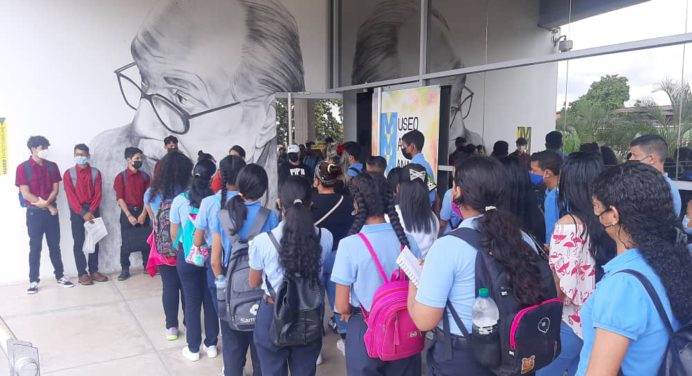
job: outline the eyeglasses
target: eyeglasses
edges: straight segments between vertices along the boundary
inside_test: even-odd
[[[191,114],[164,96],[159,94],[147,94],[138,83],[123,72],[137,65],[133,62],[114,71],[117,77],[121,93],[126,104],[134,110],[137,110],[142,99],[148,101],[152,107],[158,119],[164,126],[167,130],[175,134],[184,134],[188,132],[190,127],[190,120],[198,117],[243,103],[252,101],[266,96],[266,94],[248,99],[235,102],[220,106],[214,108]]]
[[[453,114],[450,123],[450,128],[452,125],[457,115],[461,112],[461,117],[463,121],[469,116],[471,108],[474,95],[474,92],[465,85],[465,80],[464,80],[462,92],[456,105],[452,105],[450,109]]]

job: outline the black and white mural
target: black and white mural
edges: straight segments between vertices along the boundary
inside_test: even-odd
[[[282,3],[271,0],[164,0],[155,5],[132,40],[131,51],[133,62],[115,70],[124,104],[133,110],[133,120],[127,125],[102,132],[93,141],[93,164],[100,167],[104,175],[103,216],[110,233],[102,247],[108,251],[101,263],[108,263],[107,271],[117,267],[115,254],[120,242],[118,221],[119,211],[112,188],[113,178],[123,169],[123,152],[126,146],[137,146],[144,152],[149,169],[164,155],[163,139],[173,133],[179,140],[179,149],[190,156],[196,156],[200,149],[221,159],[233,145],[241,145],[247,152],[246,161],[263,165],[270,177],[270,187],[276,187],[276,131],[273,93],[305,91],[301,46],[296,20]]]

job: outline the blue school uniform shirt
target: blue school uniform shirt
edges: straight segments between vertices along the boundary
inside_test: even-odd
[[[186,198],[184,192],[175,197],[172,203],[169,217],[171,224],[176,224],[181,226],[179,231],[181,234],[187,224],[187,220],[192,208],[188,198]]]
[[[419,153],[412,157],[411,162],[412,163],[418,164],[424,167],[428,175],[430,180],[435,184],[433,171],[429,163],[425,159],[423,153]],[[434,203],[436,195],[436,190],[429,191],[429,196],[431,205]]]
[[[284,274],[279,262],[279,258],[278,251],[266,232],[262,233],[250,242],[249,253],[249,265],[252,270],[262,270],[275,292],[279,289],[283,281]],[[319,229],[315,227],[315,232],[320,234],[321,258],[321,264],[324,265],[325,261],[331,252],[333,244],[333,236],[330,231],[324,228]],[[283,234],[284,221],[270,231],[280,243]],[[266,280],[263,278],[262,288],[268,296],[272,296],[269,289],[266,284]]]
[[[546,243],[550,243],[552,236],[553,231],[556,224],[559,219],[559,209],[557,204],[558,194],[558,189],[557,187],[551,190],[546,188],[546,192],[544,202],[544,216],[546,231]]]
[[[675,213],[676,217],[680,216],[682,206],[680,193],[677,187],[669,177],[665,175],[663,175],[670,188],[672,196]]]
[[[363,164],[359,162],[351,165],[349,167],[347,172],[348,176],[353,177],[357,176],[363,169]],[[354,169],[358,171],[357,172],[355,171],[354,170]]]
[[[372,258],[365,244],[358,234],[354,234],[342,239],[339,244],[331,276],[331,282],[351,287],[351,304],[355,307],[363,307],[366,311],[370,311],[375,292],[383,283],[382,279]],[[398,268],[396,261],[401,249],[401,245],[391,224],[387,223],[364,225],[360,232],[366,235],[372,245],[385,272],[388,280],[391,278],[391,274]],[[420,258],[420,252],[414,240],[408,235],[412,253]]]
[[[580,315],[582,322],[584,343],[581,351],[577,375],[585,375],[594,343],[596,327],[630,338],[630,343],[620,369],[627,375],[656,375],[670,337],[652,301],[644,287],[637,278],[631,275],[617,272],[626,269],[633,269],[643,274],[651,283],[658,294],[674,330],[678,330],[679,324],[672,314],[670,303],[660,279],[644,259],[638,249],[631,249],[614,258],[603,266],[605,275],[597,284],[594,292],[581,309]]]
[[[420,280],[420,286],[417,292],[416,301],[427,306],[438,308],[444,308],[448,299],[459,315],[466,329],[471,333],[472,319],[472,309],[476,296],[475,275],[476,249],[465,241],[450,235],[439,238],[428,251]],[[476,221],[480,216],[464,219],[458,228],[471,228],[476,229]],[[459,336],[463,335],[452,315],[448,312],[451,333]],[[536,251],[535,247],[529,236],[522,232],[523,240]],[[443,320],[437,325],[442,330]]]
[[[452,223],[459,225],[462,220],[452,208],[452,187],[446,191],[446,192],[443,198],[441,207],[440,212],[440,219],[447,222],[444,232],[445,235],[449,233],[453,228]]]
[[[195,228],[198,230],[205,231],[205,242],[211,247],[213,240],[213,229],[217,225],[218,219],[218,213],[221,208],[221,191],[220,191],[213,195],[205,198],[201,201],[199,213],[195,221]],[[226,201],[225,205],[230,199],[239,193],[236,191],[227,191]]]
[[[220,235],[224,252],[224,265],[228,265],[232,251],[231,246],[231,238],[223,228],[217,216],[210,219],[210,227],[213,233]],[[247,239],[249,232],[261,206],[261,201],[259,200],[252,202],[244,202],[246,209],[246,219],[244,222],[242,227],[238,233],[241,239]],[[274,211],[270,211],[269,215],[261,231],[262,232],[268,231],[276,227],[279,223],[278,216]]]
[[[163,201],[163,198],[161,194],[158,194],[151,198],[151,188],[147,188],[144,195],[143,199],[144,205],[147,205],[151,208],[155,218],[156,218],[161,205]],[[183,190],[178,190],[170,199],[172,200]]]

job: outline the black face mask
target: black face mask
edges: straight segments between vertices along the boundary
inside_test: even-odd
[[[169,153],[178,151],[178,150],[177,146],[176,148],[168,148],[167,151]]]
[[[133,167],[138,170],[139,169],[142,167],[143,163],[142,161],[134,161],[133,163]]]
[[[401,151],[405,159],[411,160],[412,156],[410,153],[407,153],[405,147],[403,147],[402,146]]]
[[[290,153],[289,155],[288,153],[288,159],[293,162],[297,162],[299,159],[299,158],[298,154],[294,153]]]

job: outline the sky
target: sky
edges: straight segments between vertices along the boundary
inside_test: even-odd
[[[569,103],[587,92],[590,84],[606,74],[617,74],[628,78],[630,87],[630,99],[625,106],[632,106],[637,99],[650,97],[660,105],[667,105],[671,103],[665,94],[656,91],[656,86],[667,77],[679,82],[683,76],[687,82],[692,80],[692,45],[688,45],[683,57],[683,45],[588,58],[559,63],[556,109],[562,108],[566,95]],[[692,30],[692,23],[686,19],[688,0],[650,0],[650,1],[575,22],[562,27],[562,33],[574,42],[574,50],[685,33],[687,29]]]

